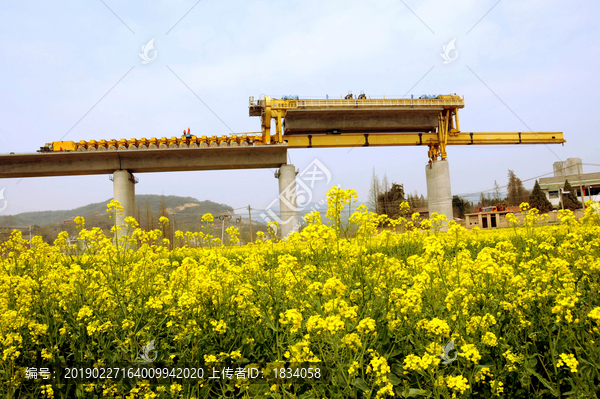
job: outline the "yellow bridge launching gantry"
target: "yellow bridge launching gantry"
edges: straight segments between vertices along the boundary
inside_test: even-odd
[[[363,95],[353,99],[351,95],[344,99],[300,99],[296,97],[273,98],[266,96],[256,101],[250,96],[249,115],[261,117],[261,132],[216,136],[191,136],[189,129],[180,137],[173,137],[88,141],[60,141],[47,143],[39,152],[72,151],[112,151],[183,148],[250,146],[265,145],[285,145],[290,148],[350,147],[363,146],[428,146],[429,163],[447,159],[447,145],[545,144],[565,144],[562,132],[461,132],[459,121],[459,109],[464,108],[464,99],[455,94],[406,99],[370,99]],[[270,127],[275,120],[274,130]]]

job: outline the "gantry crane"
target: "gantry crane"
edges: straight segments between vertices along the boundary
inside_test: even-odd
[[[180,137],[143,138],[139,139],[62,141],[47,143],[38,152],[73,151],[117,151],[215,147],[273,145],[285,145],[290,148],[351,147],[362,146],[427,146],[430,163],[447,159],[447,145],[541,144],[565,144],[562,132],[461,132],[458,111],[464,107],[464,99],[456,94],[427,96],[416,98],[394,98],[372,99],[363,94],[355,98],[350,94],[343,99],[300,99],[296,96],[285,96],[280,99],[265,96],[256,101],[251,96],[249,102],[249,115],[261,117],[261,132],[255,132],[218,136],[192,136],[189,129]],[[271,126],[273,119],[275,123],[274,132]]]

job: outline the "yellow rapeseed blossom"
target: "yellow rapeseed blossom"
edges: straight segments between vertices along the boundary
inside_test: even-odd
[[[286,325],[290,325],[290,332],[293,333],[297,331],[301,328],[303,317],[301,313],[296,309],[289,309],[284,313],[280,313],[280,323]]]
[[[331,295],[340,296],[346,291],[347,287],[342,282],[339,278],[333,277],[326,281],[322,288],[323,295]]]
[[[172,383],[170,387],[170,393],[172,397],[176,397],[182,390],[182,385],[176,383]]]
[[[433,342],[426,347],[426,352],[430,354],[437,355],[442,355],[443,353],[443,347],[439,343]]]
[[[458,375],[460,376],[450,376],[446,377],[446,383],[448,387],[453,391],[452,397],[455,398],[457,393],[461,395],[467,390],[470,389],[470,384],[469,386],[468,381],[464,376]]]
[[[354,361],[348,370],[348,373],[351,375],[356,373],[359,367],[359,366],[358,362]]]
[[[43,348],[41,354],[42,359],[47,360],[49,361],[53,359],[54,356],[53,355],[51,351],[50,352],[47,348]]]
[[[594,320],[598,323],[600,324],[600,307],[595,307],[588,315],[588,317]]]
[[[46,384],[48,385],[43,385],[41,386],[41,390],[42,396],[43,394],[45,398],[54,398],[54,391],[52,385]]]
[[[215,321],[214,320],[209,323],[213,326],[213,331],[214,331],[220,334],[224,334],[226,331],[227,325],[223,320]]]
[[[408,374],[407,370],[418,371],[427,371],[430,367],[434,367],[438,365],[440,361],[440,357],[436,354],[437,355],[426,353],[421,357],[413,354],[409,354],[404,360],[404,374]]]
[[[487,345],[494,347],[497,346],[498,343],[496,335],[494,333],[487,331],[482,337],[481,341]]]
[[[337,298],[335,298],[324,304],[323,308],[326,313],[336,313],[345,318],[351,319],[355,319],[357,316],[357,306],[349,306],[345,300]]]
[[[458,351],[458,356],[464,357],[465,358],[476,364],[478,363],[481,358],[481,356],[475,345],[470,344],[466,344],[461,347],[459,353]]]
[[[357,334],[353,333],[349,333],[351,334],[347,334],[341,339],[341,343],[349,347],[355,351],[362,347],[362,344],[360,338]]]
[[[579,363],[573,354],[569,354],[561,353],[560,358],[557,362],[557,367],[565,366],[569,368],[572,373],[576,373],[578,371],[577,367]]]
[[[214,355],[204,355],[203,357],[206,364],[216,363],[218,360],[216,356]]]
[[[362,333],[367,333],[375,331],[376,325],[375,321],[371,318],[367,318],[362,320],[361,320],[356,328],[359,333],[364,334]]]
[[[77,227],[82,228],[85,226],[85,219],[83,217],[79,216],[77,216],[74,220],[75,224],[76,222]]]
[[[439,318],[435,318],[431,320],[422,320],[417,323],[417,327],[435,335],[449,336],[450,332],[450,328],[448,324],[445,320],[437,319]]]
[[[491,326],[496,324],[496,320],[494,316],[490,314],[486,314],[483,316],[472,316],[467,325],[467,333],[471,335],[478,331],[485,331]]]
[[[523,362],[523,356],[521,355],[515,354],[509,349],[503,353],[503,355],[506,359],[507,363],[507,367],[509,371],[515,371],[518,369],[518,365]]]
[[[491,389],[492,387],[492,392],[494,396],[502,396],[502,394],[504,391],[503,385],[504,385],[501,381],[495,380],[491,380],[490,383]]]
[[[318,397],[390,397],[417,390],[446,398],[479,395],[510,398],[540,389],[540,378],[528,378],[532,366],[549,382],[564,381],[560,388],[573,391],[573,397],[592,397],[598,389],[585,366],[598,364],[597,344],[600,324],[600,205],[589,201],[583,218],[571,211],[560,212],[561,223],[545,224],[544,215],[525,203],[521,212],[506,216],[512,228],[487,229],[473,228],[433,213],[429,218],[416,214],[410,217],[408,202],[396,207],[401,216],[395,219],[372,212],[365,205],[356,207],[356,192],[335,187],[306,219],[307,225],[287,238],[258,231],[253,244],[239,245],[239,230],[229,227],[221,245],[220,222],[215,227],[213,215],[205,214],[197,228],[203,231],[171,231],[166,218],[140,228],[131,216],[120,231],[85,227],[91,223],[78,217],[76,231],[60,232],[52,243],[38,236],[28,240],[15,230],[0,244],[0,366],[8,376],[0,389],[1,394],[28,399],[35,397],[66,397],[70,394],[59,385],[27,383],[38,364],[63,359],[96,367],[145,361],[145,355],[174,367],[179,364],[206,364],[208,373],[196,383],[156,384],[110,379],[82,383],[83,396],[133,399],[167,397],[222,397],[221,386],[207,382],[212,366],[232,375],[231,384],[242,397],[272,397],[271,385],[281,395],[298,396],[317,386],[301,376],[291,383],[266,377],[269,384],[250,384],[254,377],[234,375],[299,365],[310,364],[313,374],[319,369]],[[112,219],[123,211],[121,205],[112,200],[107,208]],[[558,342],[558,354],[550,354],[544,342]],[[565,380],[565,372],[571,375],[572,384]],[[342,370],[342,376],[325,371]]]
[[[394,396],[393,386],[392,384],[388,382],[383,387],[378,390],[376,394],[376,398],[381,398],[387,396]]]
[[[366,373],[368,374],[370,373],[374,374],[376,383],[382,385],[387,385],[388,381],[387,375],[391,370],[385,358],[375,353],[372,358],[367,367]]]
[[[577,295],[572,287],[568,287],[564,289],[561,289],[555,300],[555,305],[552,309],[552,313],[557,314],[556,321],[559,322],[563,320],[571,324],[574,320],[572,312],[576,305],[579,300]]]
[[[306,327],[309,332],[315,332],[319,334],[326,332],[332,334],[344,329],[345,327],[343,320],[337,315],[331,316],[327,316],[324,320],[320,315],[310,316],[306,324]]]
[[[484,381],[487,377],[493,378],[495,375],[491,372],[489,367],[482,367],[475,375],[474,377],[476,382]]]
[[[305,362],[312,363],[319,363],[320,359],[316,356],[310,348],[310,343],[307,339],[303,339],[303,340],[291,346],[289,351],[287,351],[284,355],[290,362],[295,363],[301,363]]]

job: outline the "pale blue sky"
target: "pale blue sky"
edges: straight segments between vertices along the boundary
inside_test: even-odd
[[[563,131],[568,142],[563,146],[542,146],[448,147],[453,194],[471,193],[492,188],[494,180],[504,186],[509,167],[523,180],[549,172],[557,158],[579,157],[588,164],[600,164],[595,128],[600,78],[598,74],[600,3],[587,1],[459,1],[317,1],[287,2],[202,0],[191,10],[197,0],[132,2],[111,0],[46,2],[5,0],[0,3],[0,152],[33,152],[45,143],[61,139],[79,140],[179,135],[188,126],[198,135],[222,135],[230,132],[167,68],[171,68],[234,132],[259,131],[259,119],[248,117],[248,96],[296,94],[303,97],[347,94],[347,90],[381,96],[457,93],[465,96],[465,109],[459,114],[462,131]],[[333,183],[358,190],[360,200],[365,202],[373,167],[379,175],[405,185],[405,190],[426,193],[425,170],[427,147],[392,147],[344,149],[302,149],[290,151],[291,161],[301,170],[316,158],[330,169]],[[140,174],[136,193],[190,196],[240,207],[248,204],[263,209],[277,196],[277,181],[270,170],[251,170],[149,174]],[[6,180],[0,183],[9,204],[3,214],[52,209],[67,209],[111,198],[113,189],[107,175]],[[158,57],[145,66],[138,55],[143,45],[153,38]],[[444,66],[441,56],[442,46],[456,38],[457,60]],[[325,187],[320,187],[312,198],[317,201],[324,197]],[[600,171],[600,167],[585,165],[585,172]]]

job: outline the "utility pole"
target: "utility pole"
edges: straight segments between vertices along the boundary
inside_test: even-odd
[[[169,227],[167,232],[169,237],[171,250],[173,250],[175,247],[175,213],[172,213],[172,223],[169,224]],[[171,233],[172,230],[172,235]]]
[[[221,215],[222,221],[222,231],[221,242],[223,246],[224,244],[224,225],[225,219],[224,215]]]
[[[580,191],[582,202],[583,207],[584,211],[586,209],[585,200],[585,195],[583,189],[581,178],[580,170],[578,166],[578,176]]]
[[[251,211],[251,207],[252,206],[248,205],[249,216],[249,220],[250,236],[251,241],[253,244],[253,237],[252,226]]]
[[[225,232],[224,226],[225,220],[231,220],[232,218],[231,214],[226,214],[224,213],[218,216],[219,220],[222,220],[222,231],[221,242],[224,247],[224,230]]]

